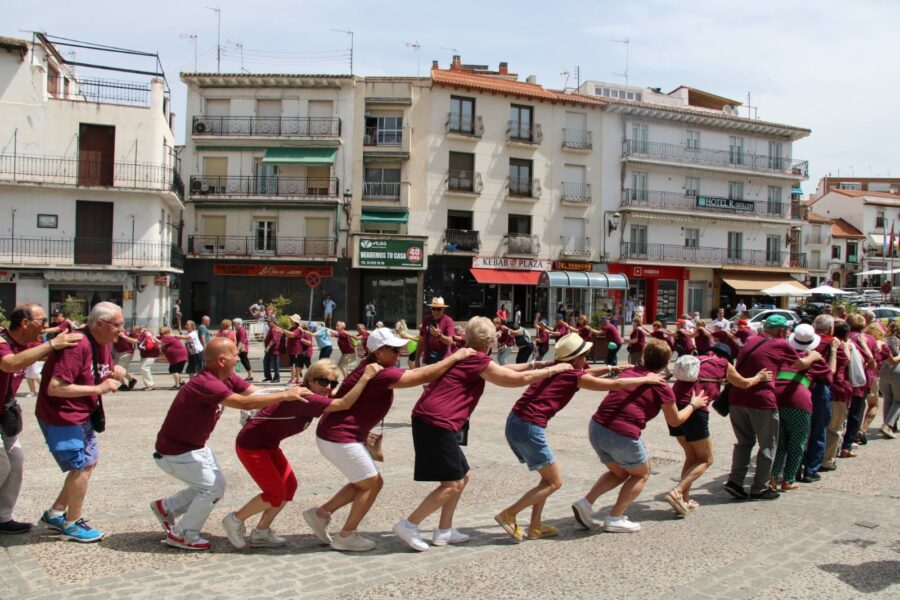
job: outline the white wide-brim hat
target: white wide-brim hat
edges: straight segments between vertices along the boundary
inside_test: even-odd
[[[574,332],[561,337],[556,344],[555,358],[559,361],[568,362],[589,351],[592,347],[594,343],[583,340],[579,334]]]

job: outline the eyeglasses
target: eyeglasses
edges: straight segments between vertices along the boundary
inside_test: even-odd
[[[318,377],[320,378],[316,378],[315,382],[319,385],[323,387],[331,387],[332,389],[336,388],[340,383],[336,380],[331,380],[327,378],[323,377]]]
[[[47,317],[42,317],[44,318],[37,319],[31,318],[30,320],[41,325],[45,325],[49,322]]]
[[[100,320],[100,321],[110,326],[114,329],[124,329],[124,321],[120,322],[115,322],[103,319]]]

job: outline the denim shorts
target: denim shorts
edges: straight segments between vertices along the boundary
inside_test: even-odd
[[[74,470],[82,470],[87,467],[94,465],[99,459],[99,450],[96,437],[90,419],[81,424],[62,426],[50,425],[38,419],[38,423],[50,451],[52,455],[63,472]]]
[[[556,459],[546,441],[545,428],[524,421],[511,411],[508,416],[505,431],[507,442],[520,463],[527,464],[529,470],[534,471],[542,469],[554,463]]]
[[[649,461],[649,454],[641,440],[627,437],[610,430],[591,419],[589,427],[589,438],[592,446],[603,464],[615,463],[624,469],[630,469],[635,468]]]

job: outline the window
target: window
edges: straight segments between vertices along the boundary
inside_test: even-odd
[[[685,195],[695,197],[700,195],[700,178],[696,177],[685,177]]]
[[[512,104],[511,109],[510,131],[509,134],[510,138],[529,141],[533,141],[533,107]]]
[[[648,200],[648,173],[644,172],[632,172],[632,179],[631,200],[645,202]]]
[[[786,214],[785,213],[782,201],[782,188],[775,186],[768,186],[767,201],[767,214],[779,216]]]
[[[728,232],[727,253],[727,258],[731,260],[742,260],[742,232]]]
[[[630,230],[630,235],[629,254],[634,255],[646,255],[648,251],[647,241],[648,237],[648,229],[646,225],[631,225]]]
[[[474,230],[473,213],[471,211],[447,210],[447,229],[445,233],[445,240],[448,246],[456,250],[477,252],[479,250],[480,244],[479,236],[478,232]]]
[[[475,179],[474,167],[475,155],[471,153],[449,152],[448,190],[457,191],[473,193],[475,189],[474,183]]]
[[[810,254],[811,263],[809,266],[810,269],[822,270],[826,266],[822,265],[821,256],[821,251],[817,250],[813,250]]]
[[[729,164],[741,165],[744,161],[743,156],[744,138],[735,136],[729,136]]]
[[[767,235],[766,242],[766,258],[767,264],[774,265],[781,265],[781,250],[782,238],[778,235]]]
[[[840,260],[841,258],[841,247],[838,245],[833,245],[832,248],[832,259],[835,259]]]
[[[564,223],[563,250],[565,254],[571,255],[576,254],[582,255],[590,253],[590,246],[585,236],[585,220],[581,218],[576,218],[564,217]]]
[[[774,142],[770,141],[768,145],[769,149],[769,169],[776,170],[782,170],[784,165],[783,154],[783,144],[780,142]]]
[[[700,149],[700,132],[693,130],[687,130],[686,135],[686,146],[688,150],[696,151]]]
[[[738,200],[743,199],[743,182],[729,182],[729,199],[734,200]]]
[[[699,244],[700,230],[696,228],[684,228],[684,246],[688,248],[698,248]]]
[[[590,187],[586,183],[586,167],[582,165],[574,165],[566,164],[564,167],[564,180],[562,186],[562,198],[575,201],[589,201],[591,196],[590,191]]]
[[[858,191],[862,191],[862,184],[859,182],[840,182],[838,188],[839,189],[843,190]]]
[[[400,182],[401,172],[400,168],[366,168],[364,176],[364,198],[396,200],[400,199]]]
[[[640,154],[647,154],[649,151],[649,146],[648,127],[646,124],[632,123],[632,138],[631,142],[632,146],[632,152]]]
[[[875,227],[881,229],[885,228],[885,211],[877,211],[876,216]]]
[[[858,242],[849,240],[846,242],[847,248],[847,262],[852,264],[856,264],[859,262],[858,249]]]
[[[396,146],[401,144],[402,140],[402,117],[398,116],[371,116],[366,118],[366,124],[364,140],[364,145],[387,146]]]
[[[449,130],[452,132],[462,133],[471,135],[475,133],[474,116],[475,99],[470,98],[451,96],[450,103],[450,115]]]
[[[528,160],[511,158],[509,166],[509,194],[515,196],[532,196],[532,161]]]
[[[531,235],[531,215],[524,215],[508,214],[508,233],[510,234]]]
[[[256,220],[254,223],[254,236],[255,240],[254,249],[258,252],[275,252],[275,240],[276,222],[273,220]]]
[[[468,231],[474,229],[473,224],[473,211],[448,210],[447,215],[447,228],[450,229]]]

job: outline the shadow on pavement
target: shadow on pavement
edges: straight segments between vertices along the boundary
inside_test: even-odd
[[[884,560],[880,561],[870,561],[855,565],[836,563],[820,565],[819,568],[824,571],[835,575],[843,582],[862,593],[873,593],[880,592],[893,585],[900,583],[900,561],[894,560]]]

